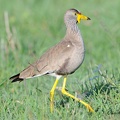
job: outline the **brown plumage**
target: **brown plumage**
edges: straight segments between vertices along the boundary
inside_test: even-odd
[[[9,79],[13,81],[11,82],[22,81],[25,79],[45,75],[50,75],[56,77],[56,81],[53,86],[50,93],[51,97],[50,95],[51,103],[53,100],[53,96],[55,88],[57,84],[58,79],[59,79],[63,76],[65,77],[64,81],[63,90],[66,83],[66,76],[75,72],[79,67],[82,63],[84,59],[84,45],[82,37],[79,29],[77,25],[77,23],[79,23],[81,19],[86,20],[90,20],[90,18],[83,15],[77,10],[75,9],[70,9],[65,13],[64,20],[66,27],[66,34],[62,41],[57,44],[44,53],[37,61],[32,64],[31,64],[21,72],[20,73],[12,77]],[[75,97],[71,95],[70,95],[70,94],[66,96]],[[67,93],[63,91],[63,95]],[[78,100],[79,99],[75,98],[74,99]]]
[[[83,60],[84,56],[84,46],[82,38],[79,30],[77,26],[76,25],[76,18],[75,21],[75,26],[73,23],[74,21],[68,19],[72,19],[73,18],[69,18],[69,12],[67,11],[64,18],[65,19],[65,23],[67,28],[67,31],[65,36],[62,41],[50,49],[40,57],[40,59],[35,62],[27,67],[23,71],[16,75],[11,77],[10,80],[12,80],[12,82],[21,81],[25,79],[26,79],[38,76],[45,75],[47,74],[48,75],[55,73],[57,75],[65,75],[73,73],[81,64]],[[76,13],[80,13],[77,10],[73,9],[69,10]]]

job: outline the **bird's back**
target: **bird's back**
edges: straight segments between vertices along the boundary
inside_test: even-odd
[[[25,69],[20,73],[20,78],[27,79],[25,78],[30,78],[36,76],[40,76],[46,74],[55,73],[61,75],[69,74],[72,73],[79,67],[83,60],[84,56],[84,48],[83,44],[79,41],[77,41],[69,39],[66,38],[55,46],[50,49],[44,54],[40,57],[40,59],[35,62]]]

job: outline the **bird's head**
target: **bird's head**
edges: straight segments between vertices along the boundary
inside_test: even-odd
[[[90,18],[84,15],[79,11],[75,9],[71,9],[67,10],[67,11],[64,17],[65,23],[68,22],[76,23],[80,23],[81,20],[90,20]]]

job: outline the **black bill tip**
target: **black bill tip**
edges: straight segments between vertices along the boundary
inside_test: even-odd
[[[88,16],[87,20],[91,20]]]

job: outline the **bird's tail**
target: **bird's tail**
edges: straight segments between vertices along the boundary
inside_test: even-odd
[[[20,73],[18,74],[13,76],[9,78],[12,82],[15,82],[20,81],[20,82],[24,80],[25,79],[19,78]]]

